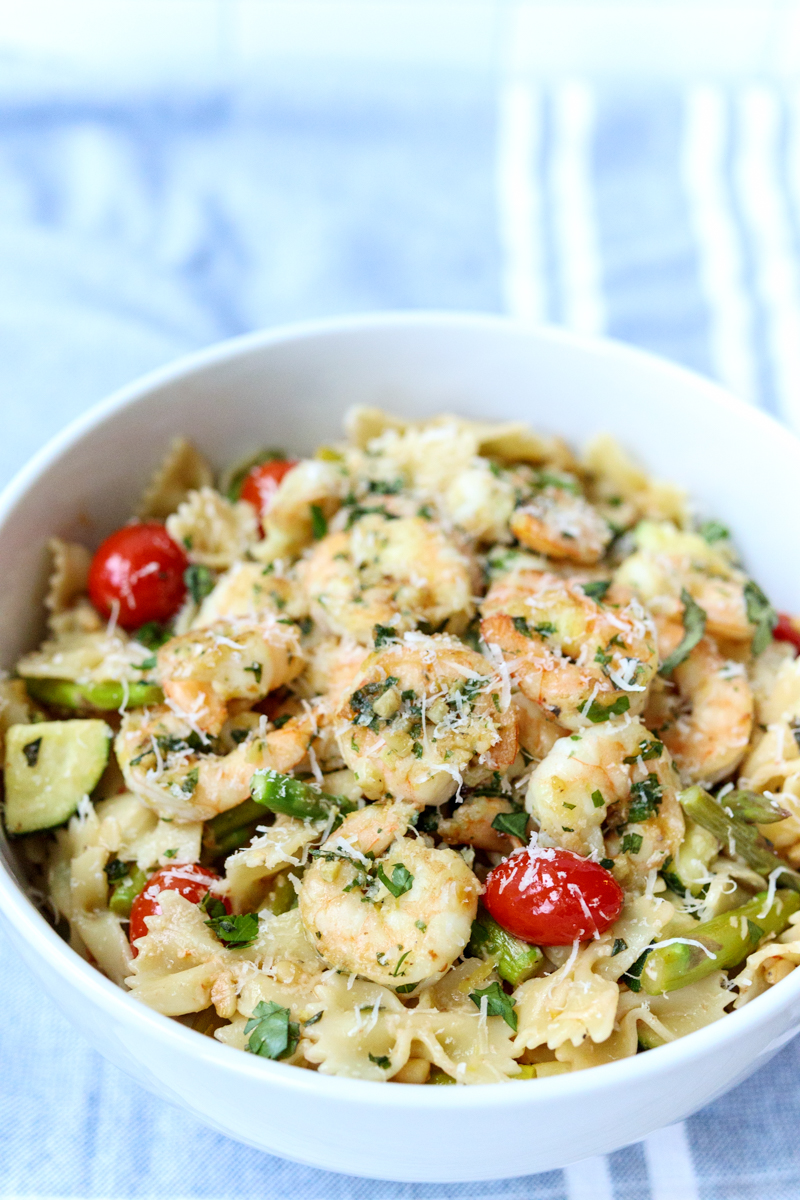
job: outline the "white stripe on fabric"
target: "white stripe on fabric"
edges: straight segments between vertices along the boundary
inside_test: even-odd
[[[754,247],[756,289],[767,319],[767,338],[781,413],[796,428],[800,428],[800,292],[787,199],[779,174],[781,119],[781,108],[776,94],[764,85],[745,88],[740,101],[740,136],[735,175],[744,219]]]
[[[685,1124],[679,1123],[652,1133],[643,1142],[644,1155],[650,1187],[650,1200],[700,1200],[698,1187]]]
[[[502,86],[499,98],[496,180],[500,240],[503,257],[502,286],[505,309],[513,316],[532,321],[543,321],[547,315],[543,259],[541,246],[542,214],[541,198],[538,186],[541,139],[541,106],[539,97],[528,82],[512,79]]]
[[[608,1162],[605,1157],[594,1157],[570,1165],[564,1169],[567,1196],[567,1200],[615,1200]]]
[[[756,398],[756,385],[753,351],[753,313],[743,282],[742,250],[731,210],[731,201],[725,179],[725,158],[729,135],[726,100],[719,90],[706,84],[689,89],[686,103],[684,141],[681,166],[698,253],[700,282],[709,311],[711,360],[714,372],[735,394],[751,402]]]
[[[605,326],[605,314],[601,286],[601,261],[599,252],[592,184],[591,155],[595,121],[595,104],[593,94],[587,85],[576,81],[568,81],[556,88],[553,100],[554,143],[551,175],[553,220],[562,303],[561,319],[568,328],[587,334],[601,334]]]

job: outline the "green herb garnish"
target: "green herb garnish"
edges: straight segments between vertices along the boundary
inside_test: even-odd
[[[516,1001],[502,990],[500,983],[496,981],[484,989],[480,989],[468,995],[470,999],[480,1010],[482,998],[486,997],[487,1001],[486,1011],[488,1016],[500,1016],[513,1031],[517,1032],[518,1020],[517,1015],[513,1010],[516,1005]]]

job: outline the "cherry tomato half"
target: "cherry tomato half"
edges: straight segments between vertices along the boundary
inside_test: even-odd
[[[778,616],[778,621],[773,631],[773,638],[777,640],[791,643],[800,652],[800,628],[796,627],[793,620],[788,614],[780,613]]]
[[[250,502],[261,517],[267,512],[280,483],[288,472],[297,465],[297,460],[273,459],[253,467],[248,474],[241,489],[240,499]]]
[[[620,915],[624,898],[622,888],[605,868],[570,851],[559,849],[526,849],[510,856],[491,871],[487,879],[483,901],[491,916],[508,931],[523,940],[541,945],[565,945],[576,940],[585,940],[605,931]]]
[[[122,527],[108,537],[95,553],[89,572],[88,589],[91,603],[105,618],[109,618],[117,601],[119,605],[117,620],[122,629],[134,629],[149,621],[165,622],[177,612],[185,596],[184,572],[189,564],[186,555],[160,523],[148,522]]]
[[[200,865],[189,863],[166,867],[154,873],[134,901],[131,910],[129,933],[130,940],[136,954],[135,940],[148,934],[145,918],[161,913],[159,898],[162,891],[176,891],[192,903],[199,903],[220,877],[216,872]],[[230,913],[230,906],[226,898],[220,897],[226,909]]]

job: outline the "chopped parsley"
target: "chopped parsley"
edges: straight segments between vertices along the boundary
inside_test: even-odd
[[[348,530],[361,518],[368,515],[379,515],[388,520],[398,519],[395,514],[388,511],[384,505],[364,506],[356,503],[352,507],[347,519],[345,529]]]
[[[651,772],[646,778],[635,783],[631,786],[632,802],[630,806],[627,819],[629,823],[640,823],[656,815],[663,796],[663,790],[657,776]]]
[[[772,632],[778,621],[778,616],[765,595],[753,580],[748,580],[744,587],[744,593],[748,621],[755,626],[751,647],[754,656],[760,654],[772,640]]]
[[[373,1063],[383,1070],[389,1070],[391,1059],[387,1055],[376,1056],[369,1052],[369,1061]]]
[[[529,639],[533,637],[530,627],[527,621],[524,617],[513,617],[512,619],[515,630],[523,636]]]
[[[676,649],[666,658],[659,669],[659,674],[663,677],[669,677],[676,667],[686,660],[693,649],[697,646],[705,631],[707,617],[704,609],[697,604],[685,588],[681,592],[681,600],[684,606],[683,619],[684,635]]]
[[[128,875],[129,871],[128,865],[117,858],[113,858],[105,865],[104,870],[109,883],[117,883]]]
[[[262,670],[263,672],[262,664],[255,662],[244,668],[245,671],[253,674],[257,684],[260,684],[262,676]]]
[[[246,1048],[252,1053],[275,1060],[283,1058],[293,1053],[299,1040],[299,1023],[290,1021],[290,1013],[288,1009],[273,1002],[260,1001],[254,1010],[253,1016],[246,1023],[244,1032],[251,1035]]]
[[[553,635],[557,632],[556,627],[552,622],[541,622],[534,625],[534,630],[543,637]]]
[[[373,637],[374,645],[376,649],[380,648],[397,637],[395,629],[391,626],[386,626],[378,624],[373,628]]]
[[[594,662],[598,663],[604,667],[608,665],[612,660],[613,656],[605,651],[602,647],[598,647],[594,658]]]
[[[637,993],[641,991],[641,981],[640,977],[647,958],[650,953],[649,946],[631,966],[626,973],[622,975],[621,980],[626,983],[631,991]]]
[[[374,494],[382,494],[387,495],[398,494],[403,490],[404,482],[402,478],[397,478],[391,481],[385,480],[370,480],[367,485],[367,492]]]
[[[500,833],[515,837],[524,841],[527,835],[528,814],[524,811],[499,813],[494,817],[491,827]]]
[[[611,585],[611,580],[597,580],[587,582],[580,585],[585,595],[598,602],[603,600]]]
[[[184,583],[194,603],[199,604],[213,589],[215,585],[215,576],[207,566],[200,564],[190,564],[184,572]]]
[[[605,869],[611,871],[614,866],[614,860],[612,859],[604,858],[599,860],[599,865]]]
[[[397,863],[393,869],[391,879],[386,874],[382,864],[378,867],[376,875],[394,898],[398,898],[410,890],[414,881],[414,877],[402,863]]]
[[[156,650],[162,645],[169,641],[173,635],[169,628],[156,621],[151,621],[144,624],[132,635],[135,641],[151,650]]]
[[[258,935],[259,922],[257,913],[248,913],[236,915],[229,915],[221,901],[215,898],[208,900],[210,892],[203,898],[200,907],[211,918],[205,922],[221,941],[231,949],[242,948],[252,945]]]
[[[320,540],[327,534],[328,528],[328,523],[325,515],[321,507],[316,504],[310,504],[310,511],[312,535],[315,540]]]
[[[194,768],[189,771],[180,784],[180,789],[184,794],[188,796],[193,794],[197,786],[199,779],[199,768]]]
[[[628,948],[626,941],[621,938],[617,938],[614,942],[611,957],[615,956]]]
[[[513,1010],[517,1002],[511,997],[505,994],[500,985],[496,980],[486,988],[477,990],[469,994],[470,999],[480,1010],[482,998],[486,997],[487,1001],[486,1011],[488,1016],[500,1016],[513,1031],[517,1032],[518,1020],[517,1015]]]
[[[611,705],[607,706],[602,705],[599,701],[593,700],[585,714],[592,723],[602,723],[614,716],[621,715],[629,710],[630,706],[630,702],[627,695],[621,695]]]
[[[700,526],[698,531],[705,541],[712,544],[718,541],[730,539],[730,533],[728,529],[718,521],[712,519],[705,522]]]
[[[389,676],[384,680],[366,684],[350,696],[350,706],[355,715],[351,722],[358,726],[366,726],[376,733],[379,729],[380,717],[374,712],[373,705],[375,700],[400,681],[395,676]]]
[[[282,728],[291,720],[291,714],[285,713],[274,718],[273,723],[274,729],[278,730]]]
[[[135,666],[135,669],[144,672],[155,668],[157,664],[157,659],[156,655],[151,655]]]
[[[626,854],[630,853],[634,855],[638,854],[641,849],[643,841],[642,835],[635,833],[629,833],[624,835],[622,843],[622,852]]]
[[[623,762],[628,765],[634,764],[638,762],[640,758],[644,761],[660,757],[663,751],[663,745],[660,741],[654,740],[649,742],[645,739],[640,744],[638,753],[624,758]]]
[[[601,808],[606,804],[603,796],[599,789],[590,794],[594,808]]]

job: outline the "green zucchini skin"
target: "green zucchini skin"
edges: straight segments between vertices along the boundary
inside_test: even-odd
[[[55,827],[64,823],[75,813],[82,798],[92,792],[106,767],[113,735],[109,726],[102,719],[77,719],[73,720],[11,725],[6,733],[5,770],[5,826],[10,835],[20,835]]]

